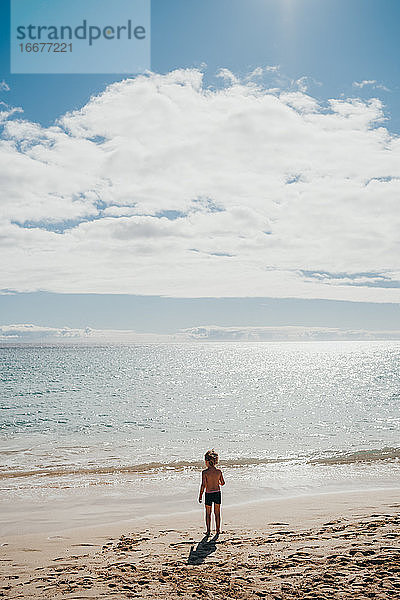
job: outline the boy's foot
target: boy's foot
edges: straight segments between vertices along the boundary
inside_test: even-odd
[[[206,531],[205,536],[208,537],[212,534],[211,533],[210,531]]]

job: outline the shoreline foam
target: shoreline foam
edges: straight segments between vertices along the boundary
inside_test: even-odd
[[[319,455],[314,458],[303,456],[260,458],[255,457],[230,459],[221,461],[221,468],[239,468],[247,466],[268,465],[283,463],[304,461],[307,465],[325,465],[370,463],[383,461],[388,462],[397,462],[400,458],[400,448],[394,447],[384,447],[380,449],[365,449],[354,451],[324,451],[328,456]],[[37,476],[48,477],[74,475],[100,475],[128,473],[137,474],[150,472],[181,471],[187,469],[198,469],[203,467],[203,461],[191,461],[180,460],[168,462],[152,462],[128,465],[81,467],[66,466],[62,468],[47,467],[25,470],[14,470],[0,471],[0,480]]]

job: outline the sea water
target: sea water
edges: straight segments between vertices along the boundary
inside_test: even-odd
[[[400,389],[400,342],[198,343],[189,344],[83,345],[5,345],[0,348],[0,400],[1,404],[0,467],[0,527],[2,532],[29,531],[129,518],[194,509],[197,501],[199,478],[205,450],[216,448],[225,474],[224,504],[239,504],[254,500],[338,491],[400,487],[399,409]]]

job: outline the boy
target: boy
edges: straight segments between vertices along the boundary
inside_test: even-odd
[[[202,502],[203,491],[205,490],[205,503],[206,513],[205,517],[206,525],[206,535],[209,536],[211,528],[211,512],[213,502],[214,504],[214,511],[216,526],[216,535],[219,535],[220,531],[220,514],[221,496],[220,485],[224,485],[225,483],[221,470],[216,468],[215,466],[218,462],[218,455],[213,449],[205,453],[205,459],[206,469],[202,471],[202,481],[199,496],[199,502]]]

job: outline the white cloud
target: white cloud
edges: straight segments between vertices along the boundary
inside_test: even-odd
[[[10,88],[7,83],[3,80],[1,81],[0,82],[0,91],[10,91]]]
[[[106,216],[120,217],[123,216],[133,216],[137,213],[135,207],[131,206],[132,207],[126,206],[110,206],[105,208],[102,212],[103,215]]]
[[[261,67],[257,67],[252,71],[245,77],[245,81],[250,81],[254,79],[258,79],[263,77],[267,74],[277,74],[279,70],[280,66],[268,66]],[[238,82],[238,78],[236,78],[229,70],[228,73],[234,77],[235,82]],[[227,71],[224,69],[219,71],[219,76],[221,76],[221,71]]]
[[[75,329],[67,327],[59,328],[53,327],[39,326],[32,324],[13,324],[0,326],[0,341],[11,343],[33,343],[37,342],[74,343],[129,342],[140,342],[144,343],[149,342],[175,341],[175,335],[169,335],[146,333],[138,333],[132,330],[100,330],[87,327],[82,329]]]
[[[362,88],[369,85],[373,85],[377,83],[376,80],[364,80],[360,82],[354,81],[353,84],[354,87]]]
[[[286,341],[302,342],[313,341],[366,340],[400,340],[400,331],[378,331],[356,330],[321,327],[282,326],[278,327],[226,327],[207,325],[183,329],[171,334],[138,333],[132,330],[118,330],[85,328],[77,329],[66,327],[61,328],[41,326],[29,324],[0,325],[0,342],[5,343],[78,343],[141,343],[221,341],[269,341],[273,342]]]
[[[329,341],[342,340],[346,341],[351,340],[400,340],[400,331],[384,331],[348,330],[336,328],[318,327],[285,326],[277,327],[235,327],[203,326],[201,327],[195,327],[182,330],[182,333],[189,338],[198,341]]]
[[[384,85],[379,83],[378,84],[376,80],[364,80],[359,82],[355,81],[353,82],[353,86],[361,89],[367,86],[373,87],[371,88],[373,89],[380,89],[384,91],[388,92],[391,90]]]
[[[4,102],[0,102],[0,125],[3,123],[13,115],[19,113],[23,113],[22,109],[17,107],[11,108],[6,104]]]
[[[218,77],[232,84],[236,84],[239,83],[239,79],[228,69],[224,68],[221,68],[217,74],[217,78]],[[252,75],[256,76],[260,76],[260,72],[256,70],[257,71],[253,71]]]
[[[0,326],[0,341],[33,341],[41,339],[59,338],[62,339],[77,339],[87,337],[88,331],[77,329],[72,329],[67,327],[63,328],[56,328],[39,326],[32,324],[13,324]]]
[[[308,78],[305,76],[302,77],[295,81],[295,83],[301,93],[306,93],[308,89]]]
[[[379,99],[331,99],[327,106],[300,89],[269,90],[252,78],[242,81],[224,69],[222,89],[204,88],[201,71],[180,70],[164,75],[151,74],[117,82],[80,109],[65,116],[48,128],[7,114],[0,149],[1,210],[0,237],[2,264],[0,288],[27,291],[42,289],[59,292],[155,294],[187,297],[224,296],[251,296],[325,298],[360,301],[399,302],[399,246],[400,140],[386,129],[383,106]]]

